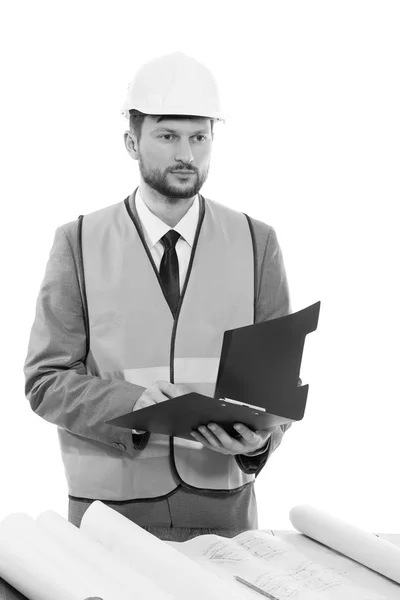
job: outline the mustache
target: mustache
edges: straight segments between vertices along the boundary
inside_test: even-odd
[[[173,170],[172,172],[182,172],[195,173],[196,171],[190,168],[181,167],[183,168],[178,168]]]

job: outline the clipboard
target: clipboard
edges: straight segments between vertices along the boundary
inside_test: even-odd
[[[309,307],[286,316],[255,324],[225,331],[223,341],[214,398],[193,392],[117,417],[105,423],[115,426],[151,432],[193,440],[190,431],[211,422],[217,423],[233,437],[239,438],[240,434],[232,426],[237,423],[243,423],[252,430],[265,429],[303,419],[309,389],[308,385],[298,386],[299,376],[306,335],[317,329],[321,302],[317,302]]]

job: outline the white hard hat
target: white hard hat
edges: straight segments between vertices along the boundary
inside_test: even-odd
[[[121,110],[124,117],[129,118],[129,110],[134,109],[146,114],[155,115],[189,115],[205,117],[221,121],[225,121],[222,115],[217,85],[210,70],[194,59],[180,52],[176,52],[152,60],[144,64],[137,72],[128,87],[125,103]]]

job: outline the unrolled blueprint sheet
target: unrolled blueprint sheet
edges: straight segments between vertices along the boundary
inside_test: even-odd
[[[152,535],[119,513],[99,501],[95,501],[89,507],[83,516],[80,529],[93,539],[101,543],[119,559],[146,577],[151,578],[153,582],[172,594],[175,600],[219,600],[227,598],[231,600],[243,600],[242,586],[234,580],[227,583],[214,575],[170,546],[165,542]]]
[[[328,568],[321,564],[307,559],[301,554],[295,551],[290,545],[276,537],[258,530],[254,530],[239,535],[232,539],[223,539],[214,535],[201,536],[180,544],[168,543],[217,574],[222,574],[227,578],[232,579],[234,575],[238,575],[277,597],[281,600],[384,600],[384,596],[353,584],[340,569]]]
[[[294,549],[301,553],[309,560],[321,563],[329,567],[333,567],[346,574],[351,581],[366,589],[372,590],[383,595],[388,600],[400,600],[400,585],[336,551],[304,535],[297,531],[275,531],[275,535],[286,542]]]
[[[311,538],[329,547],[391,579],[400,584],[400,548],[390,542],[380,538],[373,534],[343,521],[309,505],[298,505],[291,509],[289,517],[293,525],[297,530]]]

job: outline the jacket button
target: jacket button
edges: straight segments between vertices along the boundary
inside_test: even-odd
[[[124,444],[116,442],[113,442],[112,445],[115,448],[121,450],[126,450],[126,446]]]

